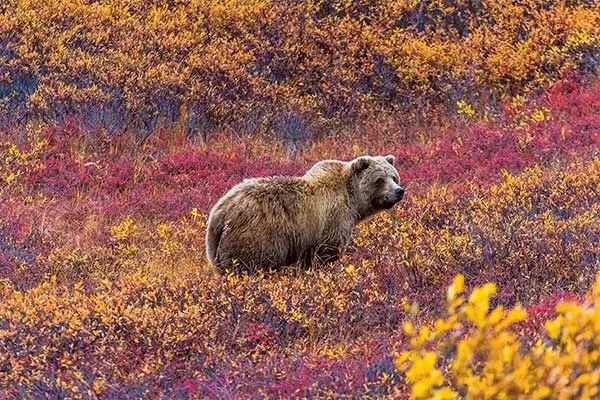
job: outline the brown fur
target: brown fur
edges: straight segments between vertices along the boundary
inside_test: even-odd
[[[317,163],[301,177],[275,177],[248,179],[235,186],[216,203],[209,216],[206,238],[206,254],[211,264],[221,272],[233,269],[237,271],[253,271],[258,268],[277,268],[300,261],[308,268],[316,257],[319,262],[329,262],[338,258],[340,253],[351,241],[352,228],[361,220],[379,211],[392,206],[401,199],[403,190],[398,184],[398,173],[393,166],[394,156],[378,157],[363,156],[349,162],[328,160]]]

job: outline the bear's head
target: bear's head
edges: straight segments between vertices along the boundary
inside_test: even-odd
[[[403,198],[404,193],[404,189],[400,184],[398,172],[395,167],[395,157],[391,155],[385,156],[362,156],[355,159],[350,162],[350,190],[358,211],[361,217],[365,217],[373,214],[381,210],[390,209]]]

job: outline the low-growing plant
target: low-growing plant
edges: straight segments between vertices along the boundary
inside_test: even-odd
[[[467,299],[463,296],[464,276],[457,275],[447,291],[447,314],[436,320],[432,327],[426,326],[416,329],[411,322],[405,322],[403,329],[410,339],[409,349],[400,353],[395,360],[395,365],[404,373],[411,390],[411,399],[493,399],[502,398],[525,399],[553,399],[572,398],[591,399],[597,397],[600,378],[599,326],[600,308],[600,276],[597,280],[584,303],[565,301],[556,305],[557,316],[545,322],[545,332],[533,343],[524,346],[518,324],[527,319],[527,313],[520,305],[506,311],[502,306],[490,307],[491,297],[495,294],[497,285],[490,283],[474,288]]]

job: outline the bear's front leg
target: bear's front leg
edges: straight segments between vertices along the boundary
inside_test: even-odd
[[[325,264],[330,263],[336,261],[340,258],[340,247],[338,246],[327,244],[321,244],[316,248],[315,253],[318,263]]]
[[[351,238],[349,242],[345,247],[344,252],[349,253],[355,253],[358,249],[358,247],[355,242],[353,238]]]
[[[313,264],[313,260],[315,255],[314,249],[310,249],[306,251],[301,255],[300,260],[302,267],[307,270],[311,269]]]

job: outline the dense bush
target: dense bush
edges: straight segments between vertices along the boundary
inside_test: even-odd
[[[408,343],[398,328],[407,318],[410,302],[422,306],[414,318],[428,324],[441,311],[444,286],[456,272],[464,273],[470,286],[492,277],[499,282],[497,303],[513,307],[518,300],[528,305],[557,289],[568,289],[583,296],[598,271],[599,204],[600,160],[585,167],[574,167],[561,173],[550,170],[530,170],[516,176],[506,176],[500,184],[465,199],[451,188],[437,188],[404,204],[406,208],[377,218],[356,230],[359,252],[345,256],[339,263],[311,272],[288,271],[268,277],[217,277],[205,268],[199,236],[204,230],[204,216],[196,212],[176,222],[147,226],[128,217],[112,225],[107,242],[54,248],[44,261],[53,277],[25,293],[15,289],[10,279],[3,282],[0,307],[0,384],[4,393],[32,398],[43,393],[70,397],[92,392],[104,397],[173,395],[178,392],[205,397],[242,397],[353,394],[357,396],[392,396],[403,380],[391,363],[391,351]],[[514,339],[500,335],[495,341],[487,341],[497,355],[504,345],[514,353]],[[40,272],[25,266],[23,281]],[[481,297],[472,301],[480,309],[487,303]],[[409,373],[410,384],[426,378]],[[532,325],[530,340],[535,341],[538,330]],[[24,272],[15,270],[8,277],[17,278]],[[513,200],[523,208],[510,208]],[[447,329],[460,329],[460,325],[448,325]],[[413,355],[410,360],[418,364],[420,359]]]
[[[565,79],[546,89],[541,95],[505,105],[504,118],[482,123],[463,117],[434,133],[419,131],[407,136],[405,126],[371,124],[358,131],[316,141],[289,158],[288,147],[280,142],[259,140],[243,143],[225,134],[205,145],[160,131],[140,147],[129,145],[127,135],[104,135],[84,130],[72,120],[61,126],[30,125],[26,130],[3,131],[0,148],[0,392],[7,397],[187,397],[208,398],[321,397],[406,398],[413,392],[480,396],[480,391],[532,394],[511,377],[559,391],[585,384],[574,368],[595,365],[571,360],[570,346],[587,354],[583,337],[594,330],[573,330],[574,315],[594,318],[595,307],[559,306],[558,322],[554,306],[562,300],[584,301],[600,265],[600,158],[599,84]],[[248,176],[300,173],[316,159],[382,152],[396,154],[408,196],[400,206],[358,226],[354,232],[357,249],[331,265],[307,272],[293,269],[269,276],[218,277],[205,265],[203,237],[208,209],[231,185]],[[491,285],[475,291],[472,309],[458,304],[440,321],[447,286],[456,274],[462,274],[467,288],[494,280],[497,296],[490,300]],[[486,313],[488,300],[491,307],[526,307],[529,317],[510,328],[500,321],[501,311]],[[564,378],[557,383],[543,380],[497,357],[506,354]],[[555,372],[538,357],[541,351],[560,366]],[[481,352],[465,356],[476,343]],[[480,370],[491,383],[477,381]],[[489,368],[475,363],[479,360],[489,360]],[[521,310],[508,315],[521,320]],[[556,341],[539,346],[538,339]],[[460,283],[452,291],[458,297]]]
[[[5,0],[0,7],[0,105],[5,120],[22,123],[30,120],[63,121],[74,114],[81,121],[113,131],[127,131],[145,136],[161,125],[172,126],[172,132],[208,132],[231,127],[248,133],[268,132],[292,142],[301,141],[330,126],[407,111],[402,117],[436,119],[439,110],[470,114],[476,111],[472,106],[482,100],[491,114],[497,111],[497,102],[507,95],[515,95],[554,81],[567,69],[593,73],[599,64],[599,4],[592,1],[438,1],[396,1],[364,0],[352,2],[335,0],[285,1],[261,0],[244,1],[64,0]]]
[[[595,1],[337,0],[7,0],[0,2],[0,398],[526,398],[597,397],[600,243],[600,84],[596,79],[600,58],[600,3]],[[348,159],[365,154],[395,154],[407,196],[399,206],[359,225],[354,232],[356,247],[335,263],[306,272],[293,268],[266,276],[218,276],[209,268],[203,254],[207,211],[229,187],[249,176],[302,174],[313,162],[327,158]]]
[[[527,319],[527,311],[518,306],[506,312],[502,306],[490,308],[490,299],[496,291],[496,284],[490,283],[474,289],[466,302],[463,296],[464,276],[458,275],[447,291],[448,307],[446,316],[436,320],[433,329],[426,325],[417,331],[409,321],[404,324],[404,330],[410,338],[410,350],[402,352],[396,360],[396,365],[406,373],[406,377],[411,386],[411,397],[415,399],[484,399],[508,398],[513,399],[559,399],[568,398],[591,399],[597,397],[600,380],[599,324],[600,310],[600,276],[585,302],[571,301],[562,302],[556,306],[556,318],[546,321],[544,334],[533,344],[525,345],[529,340],[518,325]]]

